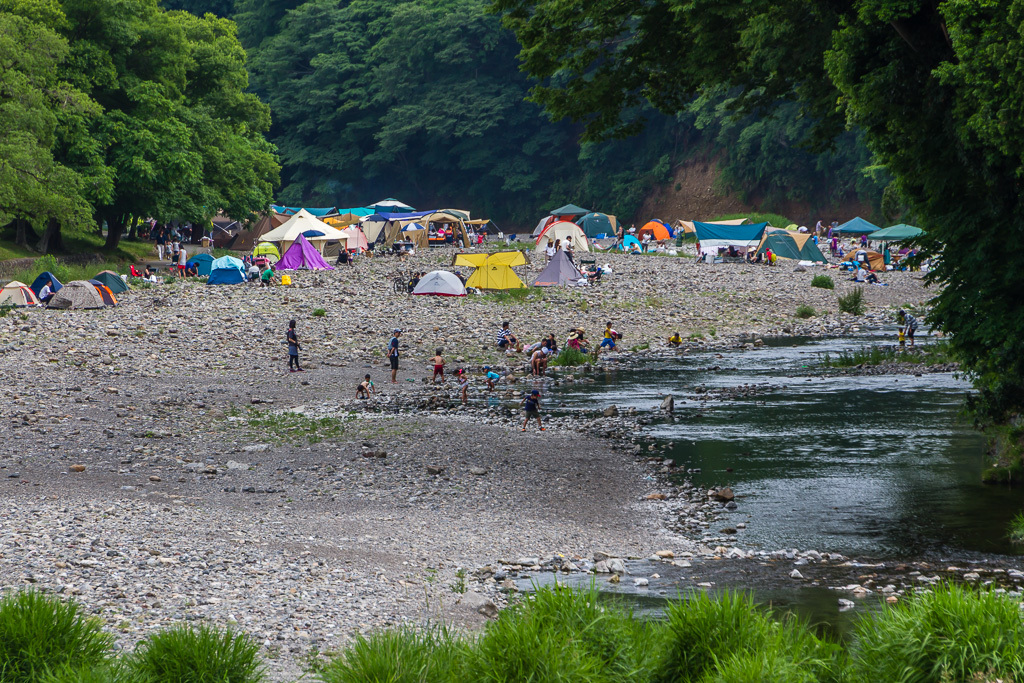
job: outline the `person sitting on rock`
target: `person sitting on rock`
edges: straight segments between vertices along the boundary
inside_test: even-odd
[[[683,340],[680,335],[679,332],[675,332],[668,340],[668,344],[674,347],[678,348],[681,344]]]
[[[518,340],[510,329],[510,321],[503,321],[502,327],[497,336],[497,347],[502,350],[511,352],[515,348],[518,343]]]

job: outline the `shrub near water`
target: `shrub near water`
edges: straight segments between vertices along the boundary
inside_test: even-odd
[[[805,304],[802,304],[797,307],[796,312],[796,317],[804,319],[815,317],[817,313],[813,307]]]
[[[829,275],[815,275],[811,282],[812,287],[832,290],[834,287],[834,281]]]
[[[858,287],[849,293],[845,295],[838,297],[838,304],[840,311],[855,315],[862,315],[865,311],[865,305],[863,299],[863,289]]]
[[[35,683],[47,670],[56,670],[66,667],[91,667],[106,661],[112,642],[111,636],[100,632],[100,622],[83,614],[80,607],[73,602],[65,603],[35,592],[24,592],[5,597],[0,602],[0,680],[4,683]]]
[[[346,650],[345,654],[327,665],[319,674],[320,679],[326,683],[418,683],[430,681],[459,681],[465,677],[460,672],[463,665],[466,646],[453,638],[447,631],[420,632],[409,629],[378,632],[368,638],[360,637]]]
[[[127,663],[132,682],[149,683],[193,683],[209,681],[213,683],[258,683],[266,678],[259,655],[259,645],[246,634],[220,630],[204,625],[196,629],[189,627],[176,627],[158,633],[143,641],[129,658]]]
[[[936,683],[976,680],[975,676],[1010,677],[1016,681],[1024,681],[1024,632],[1018,602],[987,590],[977,591],[958,585],[949,586],[902,601],[880,613],[865,616],[857,623],[851,681],[896,681],[908,683]]]
[[[564,347],[555,358],[551,360],[550,365],[555,366],[577,366],[591,363],[593,359],[591,356],[571,347]]]

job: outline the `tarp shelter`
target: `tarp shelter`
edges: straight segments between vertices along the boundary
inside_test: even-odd
[[[570,260],[564,251],[558,251],[545,268],[534,281],[534,285],[539,287],[576,284],[583,276]]]
[[[94,279],[88,281],[96,290],[99,294],[105,306],[116,306],[118,302],[111,289],[99,281]]]
[[[860,217],[856,217],[840,225],[833,231],[842,234],[870,234],[879,230],[881,228]]]
[[[319,218],[324,216],[337,214],[339,210],[335,207],[323,207],[319,208],[311,207],[291,207],[279,205],[271,205],[271,209],[278,213],[288,216],[292,216],[297,214],[302,211],[306,211],[310,214]]]
[[[767,226],[766,222],[747,225],[734,225],[694,221],[695,232],[702,251],[707,252],[713,249],[728,247],[743,248],[752,248],[760,241]]]
[[[189,262],[194,263],[199,276],[209,276],[212,269],[212,266],[214,259],[212,255],[205,253],[201,253],[193,257]]]
[[[573,251],[590,251],[586,235],[577,224],[566,221],[559,221],[548,226],[537,239],[536,252],[543,252],[546,248],[548,240],[555,241],[560,239],[563,244],[570,243]]]
[[[694,221],[686,221],[681,219],[677,221],[677,228],[681,228],[685,234],[694,234],[695,232]],[[714,221],[714,224],[719,225],[742,225],[747,223],[749,219],[747,218],[739,218],[737,219],[727,219]]]
[[[642,240],[645,234],[651,234],[651,239],[658,241],[671,239],[671,235],[666,225],[656,219],[648,222],[639,229],[636,234],[637,238]]]
[[[302,208],[298,213],[283,224],[260,238],[260,243],[271,242],[281,243],[280,249],[286,251],[299,236],[308,231],[313,230],[323,233],[324,235],[308,239],[318,251],[322,251],[324,243],[331,241],[340,241],[345,238],[341,231],[328,225]]]
[[[245,268],[243,262],[235,257],[228,256],[224,256],[215,260],[211,265],[211,272],[206,284],[210,285],[237,284],[245,283]]]
[[[356,225],[352,225],[341,231],[346,235],[347,239],[345,246],[350,251],[362,252],[368,249],[368,241],[366,236],[360,228]]]
[[[124,280],[117,274],[109,270],[104,270],[97,274],[93,279],[108,287],[113,294],[118,294],[129,290],[128,286]]]
[[[321,255],[310,243],[305,236],[301,235],[275,265],[276,269],[291,270],[303,269],[314,270],[335,269],[325,261]]]
[[[922,229],[912,226],[904,224],[897,224],[869,234],[868,239],[874,241],[882,241],[895,242],[912,239],[925,233]]]
[[[592,212],[583,216],[575,221],[583,230],[587,237],[592,238],[602,234],[609,236],[613,236],[617,230],[618,226],[616,217],[597,212]]]
[[[449,209],[445,209],[434,212],[422,217],[421,223],[429,229],[433,225],[440,227],[444,227],[453,230],[454,243],[460,244],[464,247],[468,247],[469,243],[468,234],[465,227],[465,222],[468,213],[457,210]]]
[[[88,309],[103,308],[105,304],[96,287],[87,281],[79,280],[69,282],[60,289],[49,302],[48,307],[58,309]]]
[[[764,235],[755,253],[762,254],[768,249],[781,258],[826,263],[825,258],[809,233],[793,233],[786,231],[775,231]]]
[[[447,296],[466,296],[466,290],[460,279],[450,271],[430,271],[421,278],[412,293],[416,295]]]
[[[883,255],[875,251],[856,249],[848,253],[843,259],[849,262],[858,263],[858,255],[862,250],[865,254],[865,258],[869,269],[873,271],[885,271],[886,269]]]
[[[51,290],[55,293],[63,287],[62,283],[50,272],[47,271],[40,274],[33,282],[30,286],[30,288],[35,294],[38,297],[42,289],[46,284],[50,284]]]
[[[11,281],[0,290],[0,306],[30,306],[40,304],[39,300],[30,287],[18,281]]]
[[[454,265],[459,266],[470,266],[476,268],[472,275],[467,279],[466,286],[481,289],[504,290],[516,288],[522,288],[526,286],[511,268],[526,264],[525,256],[519,251],[488,254],[459,254],[455,256]]]
[[[414,211],[413,207],[393,198],[387,198],[368,206],[376,212],[385,211],[395,212],[400,211]]]
[[[551,217],[552,216],[563,218],[581,216],[591,212],[588,210],[573,204],[567,204],[550,212]]]

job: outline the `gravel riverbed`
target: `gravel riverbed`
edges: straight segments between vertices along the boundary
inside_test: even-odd
[[[430,250],[404,262],[374,258],[334,272],[296,273],[290,287],[208,286],[196,282],[131,289],[116,308],[80,311],[18,310],[0,319],[0,437],[5,445],[0,461],[0,584],[5,590],[32,587],[73,596],[102,618],[123,647],[172,622],[203,620],[244,628],[263,643],[275,680],[293,680],[317,653],[334,651],[355,634],[394,624],[443,619],[459,627],[476,628],[504,604],[517,569],[590,569],[597,558],[679,558],[703,554],[699,524],[713,513],[715,500],[661,477],[669,468],[635,442],[635,416],[603,416],[599,405],[590,417],[552,419],[546,432],[519,430],[518,400],[528,378],[513,374],[488,394],[478,370],[485,364],[520,373],[525,359],[498,353],[493,343],[502,319],[526,342],[581,326],[595,339],[608,319],[626,336],[616,362],[665,351],[665,338],[679,330],[691,349],[742,344],[770,335],[838,335],[892,322],[892,306],[922,306],[931,295],[919,273],[887,273],[887,287],[864,287],[867,316],[838,314],[835,298],[855,286],[833,270],[835,291],[810,288],[813,272],[797,273],[790,267],[697,264],[686,258],[597,255],[613,269],[599,287],[552,291],[518,302],[483,296],[449,299],[395,295],[389,287],[395,269],[434,270],[452,262],[452,251]],[[471,371],[470,404],[459,406],[454,385],[430,385],[427,358],[443,347],[450,367]],[[296,318],[308,372],[288,374],[283,340],[288,319]],[[383,352],[394,326],[404,329],[399,384],[390,385]],[[378,390],[370,401],[355,400],[355,386],[369,372]],[[796,319],[799,304],[814,306],[817,318]],[[519,269],[530,280],[538,265]]]

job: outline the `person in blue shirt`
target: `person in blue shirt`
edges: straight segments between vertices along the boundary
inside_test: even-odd
[[[541,419],[539,411],[540,399],[540,392],[537,390],[532,390],[530,394],[525,397],[521,403],[523,407],[525,417],[521,431],[525,432],[530,419],[535,418],[541,431],[545,431]]]

